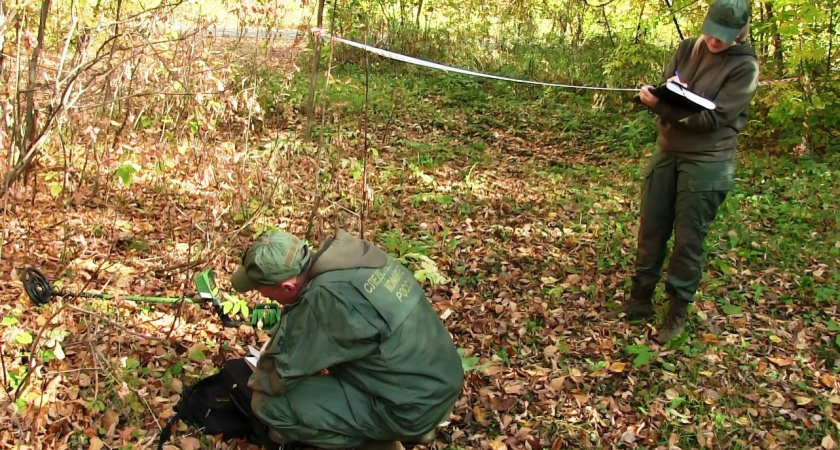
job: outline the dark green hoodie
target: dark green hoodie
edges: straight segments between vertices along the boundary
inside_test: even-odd
[[[690,89],[715,102],[716,110],[695,113],[660,102],[652,109],[658,116],[659,134],[657,145],[660,150],[684,158],[702,161],[726,161],[734,158],[737,145],[737,136],[747,121],[748,107],[757,87],[759,69],[755,52],[748,43],[737,44],[717,54],[711,53],[704,42],[699,45],[697,52],[693,54],[697,38],[683,40],[663,74],[661,83],[678,73],[681,81],[687,83]]]

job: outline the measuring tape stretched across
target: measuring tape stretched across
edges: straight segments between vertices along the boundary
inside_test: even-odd
[[[409,63],[441,70],[493,79],[505,81],[556,87],[579,89],[610,91],[619,91],[638,92],[639,88],[624,88],[602,87],[571,85],[534,81],[511,78],[482,73],[458,68],[403,55],[345,39],[325,34],[323,36],[348,45],[388,58]]]
[[[353,41],[329,35],[313,28],[313,32],[319,37],[331,38],[335,41],[339,42],[391,59],[446,71],[505,81],[554,87],[589,90],[639,92],[639,88],[627,88],[605,87],[561,84],[518,79],[482,73],[436,63],[396,53]],[[786,78],[775,80],[765,80],[758,83],[759,86],[764,86],[800,80],[797,76],[796,78]]]

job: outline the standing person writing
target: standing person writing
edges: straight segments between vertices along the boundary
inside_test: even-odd
[[[716,104],[716,109],[695,113],[667,104],[652,93],[652,85],[641,88],[640,99],[657,117],[658,133],[657,148],[644,170],[637,254],[630,298],[621,308],[608,314],[606,318],[649,318],[653,313],[652,296],[661,277],[669,238],[675,234],[665,289],[669,304],[656,340],[664,344],[685,331],[688,306],[692,303],[701,278],[704,256],[704,242],[709,226],[734,183],[735,158],[738,134],[747,121],[748,107],[756,90],[759,70],[755,52],[745,40],[749,33],[750,7],[748,0],[717,0],[710,5],[702,27],[702,36],[682,41],[664,72],[661,81],[677,81]]]

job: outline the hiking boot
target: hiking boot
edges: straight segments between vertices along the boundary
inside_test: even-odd
[[[379,441],[369,440],[356,447],[356,450],[405,450],[404,446],[398,441]]]
[[[432,430],[416,438],[407,439],[403,439],[402,442],[410,446],[421,445],[428,446],[434,443],[436,439],[436,429],[432,429]]]
[[[420,437],[417,441],[418,444],[427,446],[430,444],[434,443],[436,439],[436,429],[433,429]]]
[[[690,302],[680,299],[675,296],[670,296],[669,306],[660,329],[656,337],[656,341],[663,345],[674,338],[678,337],[684,332],[686,327],[687,309]]]
[[[621,308],[607,313],[604,317],[609,320],[618,319],[623,313],[628,320],[642,319],[647,319],[653,315],[653,309],[652,298],[657,284],[641,285],[634,281],[631,288],[630,299],[623,304]]]

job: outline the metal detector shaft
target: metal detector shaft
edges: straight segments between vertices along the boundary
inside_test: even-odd
[[[203,303],[208,301],[212,303],[213,308],[221,320],[223,325],[227,327],[238,327],[240,323],[230,318],[221,304],[221,293],[216,286],[212,269],[208,268],[196,274],[194,279],[199,296],[194,298],[184,297],[163,297],[128,295],[117,296],[110,294],[83,292],[77,295],[86,298],[98,298],[106,300],[111,300],[118,297],[130,301],[152,303],[175,304],[181,302],[196,304]],[[54,297],[73,295],[55,289],[43,273],[33,268],[23,268],[20,277],[26,295],[37,305],[43,305],[49,302]]]
[[[118,298],[124,299],[124,300],[148,303],[158,303],[173,304],[181,302],[182,300],[186,303],[196,304],[203,303],[203,299],[173,297],[136,296],[138,295],[123,295],[117,296],[117,295],[83,292],[78,296],[88,298],[97,298],[107,300],[112,300]]]

